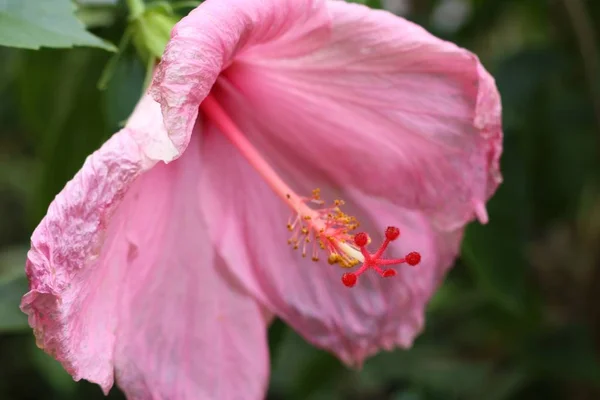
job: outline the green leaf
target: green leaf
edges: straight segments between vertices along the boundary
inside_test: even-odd
[[[383,8],[381,0],[347,0],[348,2],[362,4],[375,9],[379,9]]]
[[[16,82],[20,91],[21,119],[26,126],[26,131],[33,136],[32,141],[35,145],[34,151],[42,167],[36,187],[33,221],[38,222],[46,212],[49,203],[81,167],[86,157],[98,148],[114,131],[107,125],[103,110],[103,93],[98,90],[95,85],[107,60],[108,54],[84,48],[65,51],[47,50],[27,53]]]
[[[381,380],[381,384],[391,381],[407,381],[418,387],[445,394],[452,398],[473,398],[487,382],[493,371],[492,363],[485,361],[475,361],[461,360],[457,355],[445,348],[439,346],[417,345],[408,351],[400,350],[388,353],[381,353],[366,361],[363,371],[367,371]]]
[[[492,380],[487,384],[479,394],[478,398],[484,398],[487,400],[510,400],[515,398],[515,394],[521,391],[531,379],[527,372],[519,370],[511,370],[500,373],[496,373]]]
[[[0,253],[0,333],[9,331],[12,332],[29,328],[26,315],[19,309],[21,298],[28,290],[28,285],[24,270],[26,254],[26,249],[18,247]]]
[[[123,56],[116,61],[113,70],[112,77],[103,93],[103,100],[106,120],[111,131],[118,131],[128,119],[140,98],[143,94],[143,88],[146,71],[140,60],[131,52],[126,52]]]
[[[5,0],[0,3],[0,45],[31,49],[37,49],[41,47],[66,48],[76,46],[83,46],[96,47],[111,51],[115,50],[114,46],[86,31],[83,24],[74,15],[75,7],[70,0]]]
[[[283,398],[293,400],[318,400],[322,399],[333,400],[339,398],[335,394],[335,385],[344,372],[343,366],[333,355],[317,349],[303,340],[300,336],[290,329],[286,329],[283,338],[277,338],[278,348],[272,363],[273,365],[271,383],[271,392]]]
[[[126,29],[122,37],[117,50],[106,64],[98,82],[97,86],[99,90],[105,90],[111,80],[114,76],[117,68],[119,66],[120,60],[131,40],[132,33],[132,29]]]
[[[600,388],[600,363],[595,354],[596,350],[593,336],[586,326],[569,325],[551,331],[532,336],[529,340],[523,343],[524,364],[542,374],[557,379],[564,379],[576,382],[586,382]]]
[[[393,400],[422,400],[423,398],[420,394],[414,391],[405,391],[398,393],[394,396]]]
[[[60,393],[62,398],[74,398],[74,395],[77,389],[77,384],[69,374],[63,368],[60,363],[34,345],[33,340],[31,346],[27,349],[32,362],[37,368],[40,374],[43,375],[56,392]]]
[[[199,6],[202,2],[203,1],[198,1],[192,0],[188,1],[185,0],[181,1],[172,2],[170,5],[173,10],[177,10],[187,8],[195,8]]]
[[[94,28],[112,26],[117,19],[116,7],[81,7],[77,9],[76,15],[79,20],[82,21],[87,28]]]
[[[269,353],[272,359],[276,359],[280,346],[285,338],[288,329],[284,322],[277,318],[273,322],[269,328],[268,333]]]

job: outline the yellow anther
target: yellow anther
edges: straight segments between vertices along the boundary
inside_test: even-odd
[[[358,261],[354,259],[342,259],[341,262],[339,262],[340,267],[345,268],[352,268],[360,263]]]
[[[342,261],[342,257],[338,254],[337,253],[333,253],[328,256],[328,263],[331,265],[333,265]]]
[[[358,225],[357,219],[343,212],[340,208],[345,202],[336,198],[330,206],[326,206],[318,210],[311,209],[308,203],[320,205],[325,204],[321,197],[320,188],[312,190],[312,197],[305,198],[306,206],[294,208],[297,212],[293,220],[288,220],[287,229],[293,234],[288,243],[295,249],[299,249],[302,243],[302,254],[305,258],[307,253],[307,243],[313,242],[312,249],[309,255],[314,262],[319,260],[318,254],[319,248],[328,254],[327,260],[329,264],[337,264],[342,267],[349,268],[359,264],[364,258],[359,250],[353,245],[352,232]]]

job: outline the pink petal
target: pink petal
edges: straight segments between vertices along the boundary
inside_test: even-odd
[[[240,398],[259,399],[264,396],[268,373],[268,358],[266,342],[266,313],[226,272],[221,258],[214,253],[199,206],[199,147],[197,142],[180,158],[168,165],[155,163],[148,154],[161,155],[168,159],[177,155],[168,141],[155,104],[150,100],[130,118],[129,126],[115,135],[98,151],[89,157],[82,169],[57,197],[32,237],[32,248],[28,254],[27,271],[32,290],[23,297],[22,308],[28,315],[39,345],[60,361],[76,380],[83,378],[99,384],[107,394],[115,378],[130,399],[236,399]]]
[[[180,152],[188,145],[198,113],[198,106],[208,94],[222,70],[232,63],[234,57],[249,51],[264,54],[276,53],[282,56],[292,57],[307,53],[324,42],[329,31],[329,16],[323,0],[207,0],[176,25],[172,32],[172,39],[169,43],[157,70],[151,90],[155,98],[161,103],[169,135]]]
[[[333,21],[333,33],[326,45],[308,55],[291,59],[287,57],[266,59],[260,54],[254,56],[250,51],[223,73],[222,83],[223,95],[240,99],[234,110],[250,109],[254,120],[261,122],[254,141],[262,141],[313,170],[314,176],[326,174],[339,186],[351,185],[373,195],[384,197],[405,208],[422,211],[433,217],[439,227],[451,230],[461,227],[481,209],[500,181],[498,162],[501,150],[500,102],[494,81],[471,53],[433,37],[421,28],[389,13],[343,2],[327,2]]]
[[[401,238],[391,246],[390,257],[401,257],[411,251],[419,251],[423,256],[422,263],[416,268],[405,266],[397,268],[398,276],[392,279],[384,279],[369,273],[362,275],[356,288],[350,289],[342,285],[340,278],[345,271],[324,261],[312,262],[286,244],[289,234],[286,225],[290,211],[217,130],[211,129],[206,136],[203,151],[203,206],[213,239],[232,272],[238,276],[255,296],[315,345],[332,350],[347,364],[358,364],[381,348],[390,349],[396,346],[408,347],[423,327],[425,305],[457,253],[461,232],[441,234],[435,230],[422,213],[403,209],[384,200],[377,200],[352,189],[341,195],[348,203],[361,206],[344,210],[360,218],[361,228],[371,233],[374,243],[378,243],[387,224],[398,225],[402,232]],[[310,190],[306,181],[295,171],[295,183],[300,190]]]
[[[370,194],[384,197],[405,208],[426,212],[441,229],[455,230],[478,214],[485,222],[484,205],[501,180],[498,165],[501,147],[500,101],[494,82],[473,54],[434,37],[416,25],[389,13],[339,1],[252,1],[246,2],[209,0],[177,26],[154,83],[153,94],[161,102],[170,134],[177,137],[176,143],[185,144],[197,115],[198,105],[218,81],[222,96],[240,97],[236,109],[261,123],[253,141],[269,142],[271,147],[287,154],[317,175],[327,175],[339,185],[358,186]],[[292,47],[303,50],[291,54]]]
[[[158,166],[140,179],[130,194],[135,199],[129,207],[128,216],[132,226],[126,229],[129,252],[128,274],[125,280],[128,290],[122,295],[115,361],[118,383],[132,399],[158,398],[163,399],[263,399],[266,390],[269,358],[266,341],[266,324],[262,309],[246,293],[227,272],[222,259],[214,253],[203,218],[200,214],[199,177],[200,172],[199,142],[193,139],[190,147],[180,159],[168,166]]]
[[[118,323],[116,290],[120,290],[124,272],[117,264],[104,261],[101,253],[103,248],[110,248],[115,245],[115,234],[120,228],[117,223],[109,224],[129,187],[144,170],[139,147],[126,128],[107,141],[102,148],[87,159],[82,169],[50,205],[47,215],[33,233],[26,268],[31,290],[23,297],[21,309],[29,315],[29,323],[33,328],[39,346],[62,363],[66,370],[77,380],[84,378],[97,383],[106,391],[111,387],[113,382],[114,332]]]

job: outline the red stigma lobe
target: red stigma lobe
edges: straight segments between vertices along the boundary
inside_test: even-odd
[[[398,238],[400,234],[399,228],[390,226],[386,229],[385,234],[386,239],[392,241]]]
[[[370,253],[366,248],[369,241],[368,235],[363,232],[357,233],[354,237],[354,242],[359,248],[364,257],[364,262],[356,272],[344,273],[341,279],[343,284],[348,287],[352,287],[356,285],[359,276],[364,273],[367,269],[374,269],[381,277],[388,278],[396,276],[397,272],[393,269],[389,268],[389,266],[401,264],[405,263],[412,266],[419,264],[421,260],[421,255],[417,252],[410,252],[404,258],[396,259],[386,259],[382,257],[390,242],[396,240],[400,235],[400,230],[396,227],[390,226],[385,231],[385,239],[379,249],[374,253]]]
[[[407,254],[405,258],[407,263],[412,266],[418,265],[421,259],[421,255],[417,252],[412,252],[408,254]]]
[[[354,241],[357,246],[361,247],[366,246],[366,245],[368,242],[368,237],[366,233],[362,232],[358,233],[354,236]]]
[[[357,275],[354,273],[344,273],[342,276],[342,281],[344,285],[348,287],[352,287],[356,284],[357,280]]]

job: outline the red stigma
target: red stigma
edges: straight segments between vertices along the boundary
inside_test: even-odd
[[[388,269],[383,272],[382,276],[387,278],[388,277],[393,277],[397,275],[396,271],[392,269]]]
[[[366,233],[362,232],[358,232],[354,237],[354,241],[357,246],[362,247],[366,245],[368,241],[368,237]]]
[[[406,261],[409,265],[414,266],[420,263],[421,259],[421,257],[420,253],[416,252],[411,252],[405,256]]]
[[[391,226],[386,229],[385,234],[386,239],[392,241],[398,238],[400,234],[400,230],[396,227]]]
[[[389,226],[385,231],[385,239],[379,249],[374,253],[370,253],[366,248],[369,239],[367,234],[363,232],[357,233],[354,237],[354,242],[359,248],[364,257],[364,261],[362,265],[356,272],[344,273],[341,280],[344,285],[348,287],[353,287],[357,283],[358,277],[368,269],[373,269],[381,276],[385,278],[393,277],[397,275],[397,271],[386,267],[399,264],[406,263],[412,266],[419,264],[421,260],[421,255],[417,252],[410,252],[404,258],[396,259],[386,259],[382,257],[390,242],[398,238],[400,234],[400,230],[396,227]]]
[[[343,284],[348,287],[352,287],[356,284],[357,280],[357,277],[355,273],[344,273],[341,279]]]

